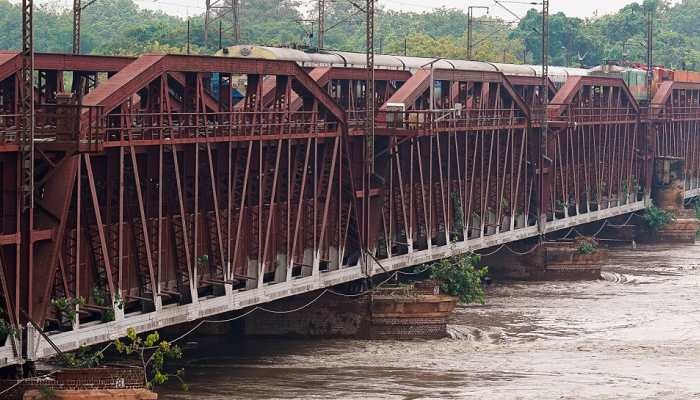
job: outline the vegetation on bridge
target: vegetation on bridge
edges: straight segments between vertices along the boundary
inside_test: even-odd
[[[657,232],[665,226],[670,223],[674,221],[674,215],[667,211],[652,205],[649,208],[645,209],[642,215],[642,219],[643,225],[646,230],[650,232]]]
[[[485,300],[485,291],[482,281],[488,274],[488,267],[478,267],[480,260],[480,256],[475,254],[465,254],[443,259],[431,265],[431,278],[438,282],[441,291],[449,295],[457,297],[461,303],[479,303],[484,304]]]

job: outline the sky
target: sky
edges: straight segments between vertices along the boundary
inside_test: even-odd
[[[417,11],[424,11],[443,6],[453,8],[466,9],[467,5],[477,6],[489,6],[491,14],[506,18],[511,18],[507,11],[496,5],[493,0],[440,0],[436,1],[430,0],[379,0],[379,5],[387,8]],[[633,0],[550,0],[550,12],[553,13],[561,11],[570,16],[582,17],[591,17],[595,15],[601,15],[615,12],[627,4],[633,3]],[[200,14],[204,9],[205,0],[135,0],[145,8],[158,9],[182,16]],[[517,1],[503,1],[505,5],[518,15],[522,15],[531,7],[540,7],[525,3],[538,2],[538,0],[521,0]],[[315,0],[301,0],[306,3],[313,3]],[[254,0],[246,1],[254,4]],[[479,11],[475,11],[477,16]]]
[[[443,6],[462,9],[466,10],[467,5],[478,6],[490,6],[490,15],[495,15],[509,20],[513,19],[512,15],[495,4],[493,0],[410,0],[379,0],[379,5],[390,9],[417,11],[424,11]],[[627,4],[633,3],[635,0],[550,0],[550,12],[555,13],[561,11],[570,16],[585,17],[608,14],[618,10]],[[192,16],[200,14],[205,11],[205,0],[134,0],[140,5],[145,8],[160,10],[183,17]],[[517,15],[523,15],[529,8],[536,7],[527,3],[538,2],[538,0],[506,0],[502,2]],[[60,4],[72,7],[72,0],[35,0],[40,4]],[[301,0],[309,4],[316,0]],[[250,4],[254,4],[255,0],[245,0]],[[475,15],[479,15],[485,11],[475,11]]]
[[[378,0],[381,6],[397,10],[419,11],[428,11],[442,6],[466,10],[467,6],[488,6],[490,15],[501,17],[507,20],[511,20],[515,18],[501,7],[495,4],[494,0]],[[634,0],[550,0],[550,13],[563,12],[568,16],[584,18],[613,13],[628,4],[635,2]],[[142,7],[155,10],[159,10],[182,17],[198,15],[205,11],[205,0],[133,0]],[[503,0],[502,3],[517,15],[524,15],[529,8],[541,6],[531,5],[532,1],[539,4],[539,0]],[[71,8],[74,0],[34,0],[38,4],[45,4],[60,5]],[[300,0],[306,4],[312,4],[317,0]],[[474,15],[481,15],[486,10],[477,10]],[[254,4],[256,0],[246,0],[249,4]],[[644,0],[636,0],[641,3]],[[16,2],[21,0],[12,0]]]

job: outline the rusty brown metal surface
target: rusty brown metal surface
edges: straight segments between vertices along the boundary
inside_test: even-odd
[[[425,70],[415,72],[377,70],[374,94],[378,108],[371,174],[365,177],[365,70],[345,68],[319,68],[306,72],[293,62],[196,56],[146,55],[137,58],[52,55],[37,55],[36,214],[28,215],[20,208],[19,184],[17,53],[0,53],[0,271],[3,306],[15,325],[26,323],[20,309],[55,332],[104,326],[111,313],[137,315],[196,307],[201,298],[213,299],[249,291],[270,293],[287,285],[357,268],[365,253],[387,264],[419,253],[437,257],[449,248],[534,235],[541,224],[575,221],[594,215],[612,215],[644,200],[650,192],[650,166],[657,155],[684,158],[686,188],[700,187],[700,145],[695,130],[700,120],[700,85],[662,84],[653,103],[658,113],[644,113],[620,79],[572,76],[550,101],[547,154],[539,154],[541,110],[537,78],[507,77],[498,72]],[[59,297],[87,299],[74,324],[69,324],[50,302]],[[74,72],[81,82],[66,89],[61,72]],[[239,90],[245,97],[236,103],[233,90]]]

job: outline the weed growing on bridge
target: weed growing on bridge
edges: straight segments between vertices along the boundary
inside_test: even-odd
[[[454,217],[454,225],[453,240],[455,240],[463,233],[464,229],[464,213],[459,193],[457,192],[451,192],[451,198],[453,207]]]
[[[39,388],[40,399],[43,400],[52,400],[57,398],[56,395],[56,390],[52,388],[44,386],[43,386]]]
[[[108,295],[105,289],[97,287],[93,287],[92,292],[93,300],[97,306],[106,308],[100,311],[101,317],[101,322],[109,322],[115,320],[115,316],[114,309],[109,307],[110,305]],[[124,302],[119,293],[117,292],[114,298],[114,306],[122,310],[124,306]]]
[[[136,356],[141,364],[146,382],[149,389],[165,383],[171,378],[177,379],[180,383],[183,390],[188,392],[189,388],[184,381],[184,369],[179,369],[173,374],[165,372],[164,367],[167,360],[182,359],[183,353],[179,346],[173,345],[169,342],[165,340],[161,340],[158,332],[154,332],[147,335],[145,339],[137,335],[133,328],[127,329],[127,335],[124,341],[118,339],[114,341],[115,348],[121,354],[128,356]]]
[[[65,316],[66,319],[72,323],[76,321],[77,315],[77,311],[78,307],[86,303],[85,298],[82,297],[72,298],[61,297],[56,299],[51,300],[51,304],[55,307],[61,316]]]
[[[657,232],[665,226],[674,220],[674,216],[669,212],[652,205],[652,206],[646,209],[642,217],[644,228],[651,232]]]
[[[583,242],[579,245],[578,250],[579,254],[586,255],[591,255],[596,253],[597,249],[594,244],[587,242]]]
[[[100,351],[96,351],[91,347],[86,347],[82,346],[77,350],[72,352],[64,353],[64,360],[67,368],[95,368],[99,366],[104,358],[104,354]]]
[[[8,337],[15,336],[17,333],[16,329],[12,325],[9,321],[4,309],[4,308],[0,307],[0,345],[5,342]]]
[[[437,281],[440,286],[440,290],[446,294],[458,297],[461,303],[479,303],[484,304],[485,300],[485,291],[481,280],[486,277],[488,271],[487,267],[477,267],[480,261],[480,256],[476,255],[459,255],[438,261],[431,266],[431,278]]]

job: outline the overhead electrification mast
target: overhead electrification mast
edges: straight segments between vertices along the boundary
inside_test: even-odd
[[[204,36],[205,46],[208,45],[208,35],[210,27],[218,21],[227,21],[229,16],[230,18],[231,25],[225,30],[233,32],[233,36],[234,44],[240,44],[241,38],[240,20],[241,0],[206,0],[206,9],[204,25]]]

